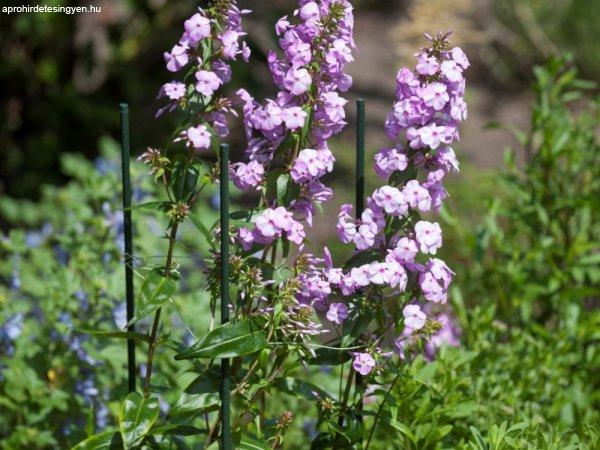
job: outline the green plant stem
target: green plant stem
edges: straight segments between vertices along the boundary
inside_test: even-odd
[[[348,401],[350,396],[350,392],[353,384],[354,371],[352,367],[350,367],[346,384],[346,387],[344,392],[344,396],[342,401],[342,405],[338,421],[339,426],[343,426],[344,419]]]
[[[400,373],[398,373],[394,379],[387,392],[383,400],[379,406],[372,426],[370,430],[366,445],[364,450],[368,450],[373,434],[382,411],[385,404],[392,390],[400,377]]]
[[[147,359],[146,372],[144,384],[144,396],[148,397],[150,393],[150,386],[152,374],[154,356],[157,344],[157,338],[162,308],[158,308],[155,313],[154,319],[150,335],[149,345]],[[164,275],[166,277],[170,276],[171,268],[172,270],[173,255],[178,227],[179,223],[173,222],[171,227],[171,231],[169,237],[169,244],[165,266]]]

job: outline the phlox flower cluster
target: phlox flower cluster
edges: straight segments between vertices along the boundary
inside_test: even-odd
[[[459,139],[459,123],[466,118],[466,105],[463,98],[465,87],[463,72],[469,65],[467,58],[459,47],[450,48],[447,34],[429,37],[429,46],[420,50],[416,55],[418,61],[415,70],[404,68],[399,71],[397,78],[397,98],[384,126],[390,139],[405,141],[381,150],[375,155],[375,171],[381,178],[389,180],[387,184],[377,189],[367,200],[367,207],[359,218],[354,219],[351,205],[342,205],[337,226],[338,235],[342,242],[354,245],[358,253],[367,251],[382,255],[380,259],[355,267],[341,274],[336,287],[345,297],[362,291],[371,286],[387,286],[399,293],[409,291],[415,298],[403,310],[405,333],[409,335],[423,328],[426,323],[426,315],[418,303],[420,295],[429,302],[445,304],[453,273],[443,261],[434,257],[442,244],[442,231],[439,223],[421,219],[420,213],[438,212],[447,194],[442,184],[444,177],[450,172],[458,170],[458,162],[451,145]],[[365,352],[355,355],[354,368],[363,375],[371,371]]]
[[[174,73],[184,70],[191,76],[186,76],[186,81],[172,81],[162,85],[157,98],[167,98],[167,104],[157,111],[157,117],[178,107],[191,112],[200,117],[199,123],[191,124],[174,140],[183,142],[192,149],[201,151],[209,149],[213,133],[220,137],[228,136],[229,130],[226,115],[235,113],[231,106],[232,102],[227,98],[218,96],[217,92],[223,85],[231,80],[232,71],[229,64],[240,56],[247,62],[250,56],[250,49],[242,39],[245,35],[241,25],[241,17],[251,11],[239,9],[235,0],[222,0],[210,8],[201,9],[184,22],[184,31],[178,42],[171,51],[163,53],[167,70]]]
[[[294,219],[292,214],[283,207],[278,207],[274,209],[268,208],[260,213],[254,220],[254,228],[250,230],[246,228],[241,228],[238,233],[238,239],[245,250],[249,250],[254,243],[266,245],[283,236],[292,242],[301,245],[305,236],[304,228],[302,224]]]
[[[348,102],[338,94],[349,89],[353,79],[343,71],[346,64],[353,60],[352,51],[354,44],[352,36],[353,22],[352,6],[348,0],[327,0],[311,1],[301,0],[292,17],[284,16],[276,23],[275,30],[279,39],[280,53],[271,51],[267,57],[273,80],[279,91],[274,98],[259,103],[244,89],[237,91],[242,107],[248,146],[245,152],[248,161],[232,164],[229,175],[236,186],[243,190],[260,190],[269,172],[277,168],[284,170],[298,187],[298,194],[287,207],[287,215],[281,209],[283,205],[267,204],[274,210],[281,211],[278,215],[297,218],[292,232],[279,227],[293,243],[300,244],[303,237],[301,221],[312,227],[316,204],[328,201],[333,192],[319,180],[332,170],[335,159],[328,147],[327,140],[346,126],[344,106]],[[264,228],[264,219],[273,213],[268,209],[255,218],[255,230],[239,230],[238,238],[247,248],[254,242],[261,244],[270,242],[273,238],[270,227]],[[276,238],[282,233],[275,233]]]

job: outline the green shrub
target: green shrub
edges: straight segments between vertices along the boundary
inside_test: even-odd
[[[546,66],[536,68],[535,101],[532,111],[529,131],[512,130],[523,146],[518,152],[508,151],[506,156],[507,166],[501,173],[492,175],[493,189],[478,201],[488,201],[489,207],[483,219],[479,218],[471,233],[464,231],[465,224],[452,219],[457,237],[451,251],[462,255],[466,262],[458,267],[458,279],[465,298],[472,304],[491,301],[497,304],[499,317],[513,324],[518,317],[524,324],[531,319],[554,326],[597,305],[600,294],[600,148],[597,132],[599,124],[598,101],[587,101],[584,96],[592,85],[576,79],[576,70],[567,66],[564,59],[552,59]],[[518,161],[517,155],[525,155],[525,162]]]
[[[124,325],[124,272],[121,260],[122,231],[120,181],[116,143],[106,140],[102,142],[103,156],[93,164],[76,155],[63,155],[63,172],[74,179],[64,188],[42,187],[43,197],[39,203],[4,198],[0,200],[0,214],[5,220],[20,227],[0,239],[0,448],[8,450],[68,448],[107,423],[113,423],[121,403],[115,400],[127,394],[125,342],[87,335],[81,329],[115,329]],[[190,295],[204,280],[198,267],[200,258],[207,251],[183,229],[183,244],[193,257],[182,259],[176,254],[181,271],[190,272],[181,297],[176,302],[174,310],[193,318],[199,328],[205,325],[208,296]],[[135,211],[135,268],[147,265],[163,252],[159,220],[140,209]],[[162,377],[156,383],[175,386],[182,381],[170,359],[159,357]],[[136,202],[141,202],[151,187],[141,166],[136,164],[133,168]],[[185,340],[191,338],[177,313],[167,318],[177,325],[172,328],[181,331],[172,338]],[[217,215],[207,202],[203,202],[196,212],[214,220]],[[141,350],[137,362],[143,362]]]

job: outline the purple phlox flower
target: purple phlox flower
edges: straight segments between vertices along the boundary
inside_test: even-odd
[[[451,82],[460,82],[463,78],[463,74],[462,76],[463,71],[462,67],[452,60],[447,60],[442,62],[441,67],[441,71],[447,79]]]
[[[220,37],[222,48],[223,54],[226,58],[231,59],[235,59],[239,51],[239,38],[245,34],[245,33],[232,30],[226,30]]]
[[[268,208],[255,218],[255,228],[253,232],[254,241],[263,244],[271,243],[274,238],[281,236],[285,232],[289,241],[301,245],[305,236],[304,227],[300,223],[293,219],[292,214],[283,207],[279,207],[275,209]]]
[[[407,183],[402,191],[402,194],[405,200],[412,208],[416,208],[423,212],[430,211],[432,202],[432,200],[428,190],[420,185],[417,180],[412,180]]]
[[[463,69],[467,69],[470,65],[468,60],[464,52],[458,47],[454,47],[451,51],[451,53],[453,60],[457,62]]]
[[[425,269],[419,276],[419,284],[426,299],[435,303],[447,303],[447,292],[452,280],[454,274],[442,260],[436,258],[432,258],[425,267]]]
[[[410,97],[415,94],[416,90],[420,85],[420,82],[417,76],[408,68],[404,66],[398,73],[396,78],[397,82],[397,90],[396,94],[398,98],[403,98]]]
[[[372,356],[368,353],[356,353],[354,357],[353,363],[353,367],[355,371],[359,373],[360,375],[365,376],[369,374],[373,369],[376,365],[376,363]]]
[[[195,46],[203,39],[211,35],[211,22],[209,21],[211,20],[199,13],[196,13],[190,18],[184,22],[184,26],[186,37],[188,41],[190,46]]]
[[[216,60],[212,65],[212,70],[217,76],[223,84],[228,83],[232,78],[232,70],[230,65],[225,62],[221,60]]]
[[[256,228],[265,238],[272,238],[279,234],[284,230],[289,230],[291,227],[291,218],[289,212],[282,207],[279,207],[275,209],[267,209],[255,219]]]
[[[348,317],[348,309],[345,304],[341,303],[333,303],[329,305],[328,311],[326,315],[328,320],[336,324],[341,325]]]
[[[371,248],[375,243],[375,234],[372,229],[368,224],[363,224],[358,227],[357,231],[353,237],[353,241],[357,249],[362,251]]]
[[[416,65],[416,69],[419,74],[431,76],[437,73],[440,67],[440,65],[436,58],[428,56],[424,53],[420,55],[418,64]]]
[[[322,177],[325,173],[330,172],[333,168],[333,163],[334,159],[330,150],[326,148],[318,150],[310,149],[305,149],[299,152],[298,156],[291,170],[290,174],[293,180],[297,183],[303,183],[318,178]]]
[[[427,85],[421,89],[420,96],[423,100],[426,105],[438,111],[442,110],[447,103],[450,99],[448,94],[446,85],[442,83],[438,82],[434,82]]]
[[[403,310],[404,322],[405,326],[410,328],[413,330],[418,330],[424,327],[427,318],[425,314],[420,309],[419,305],[414,304],[410,304],[405,306]]]
[[[303,5],[299,11],[299,16],[303,21],[307,21],[317,19],[317,21],[320,17],[320,13],[318,3],[312,1]]]
[[[290,25],[291,25],[288,19],[287,15],[279,19],[275,26],[276,34],[279,36],[289,29]]]
[[[251,249],[254,243],[254,236],[251,230],[244,228],[239,228],[237,235],[237,239],[245,252]]]
[[[375,156],[375,170],[378,176],[384,179],[388,178],[396,171],[402,171],[406,169],[408,165],[408,158],[400,149],[394,148],[382,148]]]
[[[172,72],[177,72],[188,63],[189,59],[187,52],[188,49],[184,46],[178,44],[174,46],[170,53],[165,51],[164,57],[166,64],[168,70]]]
[[[301,41],[294,31],[289,30],[285,33],[284,37],[280,42],[285,50],[286,55],[291,63],[293,67],[301,67],[306,65],[311,62],[312,56],[310,44]]]
[[[185,84],[177,81],[173,81],[163,85],[160,90],[157,98],[160,98],[164,96],[168,97],[171,100],[178,100],[184,96],[186,91]]]
[[[376,262],[371,262],[368,267],[368,278],[371,284],[381,285],[385,284],[389,282],[389,274],[388,269],[386,263]]]
[[[246,191],[253,189],[258,189],[261,182],[262,182],[264,175],[264,167],[256,161],[251,161],[247,164],[243,163],[235,163],[230,166],[230,177],[237,188]]]
[[[289,130],[296,130],[302,128],[304,125],[308,114],[300,107],[294,106],[296,107],[292,107],[284,109],[282,114],[282,118],[285,123],[286,128]]]
[[[291,224],[290,230],[287,231],[287,239],[292,242],[298,245],[302,245],[305,238],[306,237],[304,227],[300,222],[293,220]]]
[[[403,237],[398,240],[395,248],[389,251],[389,256],[398,262],[403,263],[413,261],[416,256],[418,252],[418,248],[417,244],[414,239],[407,237]]]
[[[442,125],[439,126],[434,123],[421,128],[418,132],[418,136],[423,144],[433,149],[437,148],[443,143],[447,143],[446,127]],[[411,141],[411,147],[413,142]]]
[[[304,68],[291,68],[285,76],[284,80],[284,84],[285,88],[289,90],[290,93],[297,96],[304,94],[312,84],[312,79],[308,71]]]
[[[179,100],[184,97],[186,92],[186,88],[184,84],[179,82],[174,81],[169,83],[164,84],[159,91],[157,99],[167,96],[170,100],[168,104],[161,108],[157,111],[155,117],[158,118],[166,112],[170,112],[176,109]]]
[[[459,172],[459,163],[455,154],[454,150],[450,147],[445,146],[438,149],[434,158],[435,164],[442,168],[447,172],[452,171]],[[434,181],[441,181],[441,177],[440,179]]]
[[[219,87],[222,83],[221,79],[214,72],[210,71],[203,70],[199,70],[195,75],[197,82],[195,86],[196,90],[200,93],[205,96],[211,96]]]
[[[415,232],[416,240],[420,247],[421,252],[435,255],[438,248],[440,248],[442,244],[442,232],[441,228],[437,222],[432,223],[427,221],[419,221],[415,226]]]
[[[342,97],[336,92],[327,92],[322,95],[321,98],[323,102],[325,111],[328,117],[332,122],[336,123],[343,122],[346,116],[344,108],[348,101]]]
[[[387,282],[391,287],[403,292],[406,290],[408,279],[407,273],[403,266],[397,261],[387,261],[383,264],[385,264],[387,269]]]
[[[184,140],[186,141],[186,145],[195,149],[209,149],[211,140],[211,135],[209,131],[206,126],[201,124],[195,127],[191,127],[181,133],[179,137],[173,141],[176,142]]]
[[[389,215],[400,216],[406,214],[408,210],[408,205],[402,193],[397,188],[390,186],[384,186],[373,192],[372,199],[376,205],[380,207]]]
[[[467,119],[468,112],[467,111],[467,105],[464,101],[463,98],[455,95],[451,97],[450,104],[450,115],[454,120],[459,121],[463,121]]]

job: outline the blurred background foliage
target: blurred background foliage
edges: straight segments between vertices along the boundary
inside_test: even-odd
[[[360,52],[352,70],[356,82],[350,97],[367,97],[371,155],[384,143],[382,121],[391,106],[395,72],[421,43],[423,32],[454,28],[454,42],[465,47],[473,63],[468,90],[470,113],[458,151],[462,173],[447,186],[452,196],[443,211],[444,258],[458,274],[450,299],[461,334],[459,348],[444,347],[431,364],[420,358],[404,367],[399,383],[389,392],[375,392],[368,408],[372,410],[385,397],[381,432],[375,433],[372,448],[425,449],[451,448],[488,449],[595,449],[600,447],[600,360],[598,344],[600,337],[600,193],[599,104],[596,86],[578,79],[598,79],[600,56],[594,33],[600,17],[600,3],[588,0],[508,0],[357,1],[357,42]],[[75,330],[96,327],[111,329],[124,325],[123,284],[118,148],[118,102],[125,99],[132,105],[133,150],[162,144],[178,118],[153,119],[159,85],[170,79],[160,56],[178,37],[181,23],[197,3],[190,0],[102,0],[102,14],[68,16],[57,14],[0,16],[0,83],[0,224],[4,230],[0,243],[0,449],[66,448],[114,419],[126,384],[124,343],[85,335]],[[207,302],[196,292],[203,282],[202,269],[206,252],[195,228],[184,229],[176,257],[187,284],[169,314],[178,340],[193,339],[189,330],[204,330]],[[273,0],[267,8],[260,2],[240,0],[242,6],[257,10],[246,24],[252,38],[254,66],[240,65],[232,89],[245,84],[260,96],[271,92],[263,57],[272,45],[274,21],[295,3],[290,0]],[[336,188],[336,196],[317,223],[318,234],[312,236],[315,252],[327,244],[338,257],[346,251],[333,235],[337,205],[351,200],[354,158],[350,128],[333,146],[337,172],[327,182]],[[136,228],[136,271],[150,265],[165,252],[160,219],[141,209],[134,212]],[[290,396],[273,405],[273,418],[288,408],[296,413],[286,448],[307,448],[303,443],[316,430],[302,399]],[[167,355],[161,355],[158,383],[181,391],[190,379]],[[143,168],[134,164],[135,201],[140,204],[155,195]],[[195,212],[209,223],[217,219],[218,200],[211,191]],[[336,379],[324,372],[302,374],[324,386]],[[234,130],[231,140],[239,158],[241,135]],[[372,175],[368,180],[373,188],[379,181]]]
[[[105,135],[115,135],[118,124],[117,103],[127,99],[133,110],[134,147],[139,151],[147,144],[159,144],[172,127],[174,118],[153,121],[154,95],[169,76],[164,68],[162,55],[178,37],[182,21],[198,3],[194,0],[95,0],[91,3],[102,7],[102,14],[16,14],[0,16],[0,82],[3,88],[0,94],[0,193],[23,198],[39,198],[41,185],[45,183],[64,183],[67,179],[59,170],[60,153],[78,152],[92,158],[98,154],[98,140]],[[400,62],[406,62],[421,43],[423,31],[454,29],[454,42],[467,48],[475,67],[469,72],[471,86],[477,85],[485,95],[507,96],[517,101],[531,81],[532,67],[556,52],[572,52],[585,77],[596,80],[600,74],[598,64],[600,53],[594,32],[600,16],[600,3],[588,0],[459,0],[452,2],[440,0],[357,0],[357,44],[362,53],[353,71],[356,79],[354,92],[366,96],[372,106],[371,117],[380,132],[380,115],[387,111],[394,73]],[[253,41],[254,63],[262,61],[268,49],[272,47],[273,23],[280,15],[294,7],[292,0],[274,0],[266,6],[253,0],[242,0],[240,4],[256,11],[246,23]],[[250,71],[244,63],[236,67],[237,79],[231,90],[242,84],[252,87],[259,95],[270,91],[268,75],[265,67]],[[468,141],[466,147],[482,152],[480,133],[473,132],[465,136]],[[75,1],[49,0],[48,5],[77,5]],[[494,108],[472,104],[473,115]],[[6,0],[2,6],[22,5],[20,0]],[[388,102],[378,106],[378,97]]]

